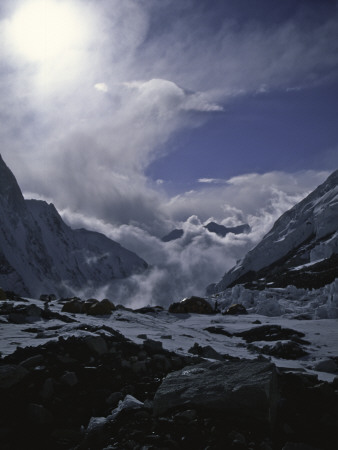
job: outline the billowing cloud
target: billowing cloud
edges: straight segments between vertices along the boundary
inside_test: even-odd
[[[250,174],[228,180],[225,185],[213,187],[197,192],[190,192],[182,196],[169,199],[159,211],[162,215],[162,225],[158,221],[157,236],[135,224],[125,224],[118,226],[66,210],[62,211],[63,218],[74,227],[82,226],[100,231],[143,257],[150,265],[149,271],[126,280],[119,286],[114,286],[114,301],[135,306],[147,304],[160,304],[165,305],[189,295],[204,295],[206,286],[221,279],[225,272],[235,265],[236,261],[244,256],[271,228],[278,217],[302,198],[324,180],[328,173],[308,171],[291,175],[280,172],[273,172],[262,175]],[[222,238],[204,228],[205,223],[215,220],[226,226],[234,226],[247,222],[251,228],[251,233],[238,235],[230,234]],[[162,242],[160,237],[175,228],[182,229],[184,233],[180,239],[169,242]],[[195,210],[191,216],[184,216],[191,209]]]
[[[152,271],[152,278],[134,279],[135,285],[149,293],[160,292],[155,297],[162,301],[173,281],[182,294],[191,292],[193,284],[198,292],[209,282],[218,280],[225,270],[257,240],[278,215],[322,181],[325,174],[318,172],[289,175],[284,173],[252,174],[225,180],[202,177],[198,188],[172,197],[165,191],[166,183],[152,181],[145,173],[151,163],[171,150],[169,140],[184,130],[192,130],[218,114],[225,114],[228,104],[237,98],[262,92],[278,91],[324,83],[336,76],[338,59],[336,48],[338,31],[336,14],[307,28],[296,16],[272,26],[256,21],[225,20],[216,27],[214,8],[204,9],[199,1],[166,2],[126,0],[68,0],[77,13],[77,20],[86,24],[86,37],[58,54],[57,58],[33,60],[21,55],[11,37],[11,28],[17,9],[30,0],[16,0],[9,6],[0,5],[0,97],[0,135],[3,157],[16,175],[24,191],[51,199],[69,222],[100,230],[138,253],[157,269]],[[202,224],[210,218],[229,225],[248,221],[255,231],[249,236],[221,239],[204,231]],[[182,246],[176,242],[165,245],[156,238],[179,226],[185,229],[185,239],[192,243]],[[196,216],[197,225],[187,219]]]

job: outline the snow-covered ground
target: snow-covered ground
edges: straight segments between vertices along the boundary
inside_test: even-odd
[[[318,363],[338,356],[338,321],[337,317],[338,279],[334,283],[319,290],[308,291],[291,287],[284,289],[269,289],[262,291],[249,291],[238,286],[208,300],[222,309],[233,303],[243,303],[250,312],[246,315],[231,315],[171,314],[166,311],[144,314],[126,310],[116,310],[109,316],[88,316],[84,314],[61,313],[76,320],[72,323],[66,323],[58,319],[46,320],[32,317],[32,323],[17,324],[7,323],[5,317],[0,315],[0,352],[4,355],[12,353],[17,347],[38,346],[50,340],[57,340],[60,336],[85,335],[93,333],[82,329],[84,324],[99,327],[97,333],[110,333],[99,328],[105,325],[118,331],[136,343],[142,343],[145,338],[162,342],[164,348],[182,354],[189,354],[189,349],[196,343],[203,347],[210,346],[219,353],[242,358],[256,358],[258,354],[252,352],[245,341],[240,337],[211,333],[205,329],[211,326],[220,328],[232,334],[263,325],[277,325],[304,333],[304,339],[311,343],[303,347],[309,354],[296,360],[281,359],[269,357],[279,367],[315,372],[322,379],[330,381],[337,375],[330,373],[313,370]],[[51,311],[60,313],[63,305],[56,300],[48,305]],[[29,299],[29,302],[43,308],[44,304],[39,300]],[[253,343],[257,346],[275,343],[263,341]]]

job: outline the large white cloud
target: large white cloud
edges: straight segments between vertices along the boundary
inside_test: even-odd
[[[136,275],[114,288],[114,301],[136,306],[147,304],[160,304],[164,305],[190,295],[204,295],[206,286],[211,283],[219,281],[224,274],[228,270],[269,231],[278,217],[324,180],[329,173],[308,171],[294,174],[278,172],[267,173],[263,175],[253,174],[232,178],[216,188],[206,189],[195,192],[191,192],[167,200],[162,210],[163,203],[159,204],[158,218],[161,214],[162,222],[157,223],[157,236],[135,224],[113,226],[109,223],[74,213],[70,210],[61,211],[64,219],[74,227],[82,226],[100,231],[143,257],[150,265],[150,270],[142,275]],[[233,226],[245,222],[251,226],[251,233],[237,235],[229,234],[223,238],[205,229],[204,225],[213,219],[227,226]],[[165,243],[159,239],[166,231],[179,228],[185,231],[181,239]],[[185,216],[192,211],[193,215]]]
[[[301,25],[296,17],[272,27],[256,22],[241,24],[228,20],[216,29],[209,25],[198,1],[166,2],[126,0],[70,1],[79,11],[79,19],[88,24],[88,35],[83,44],[48,63],[27,61],[18,55],[8,32],[15,9],[27,0],[18,0],[0,11],[0,50],[2,57],[0,64],[0,136],[3,156],[16,175],[23,190],[52,199],[71,224],[77,224],[100,230],[137,252],[157,268],[152,274],[152,283],[146,278],[132,280],[150,294],[157,291],[160,302],[174,280],[177,292],[187,293],[219,278],[268,228],[279,214],[322,181],[326,174],[316,172],[291,175],[281,173],[253,174],[213,183],[200,183],[201,188],[172,197],[165,192],[165,184],[155,183],[146,176],[146,170],[150,163],[168,151],[166,144],[171,137],[182,130],[195,127],[208,120],[209,115],[221,113],[234,98],[263,91],[297,88],[327,81],[336,74],[338,58],[335,46],[338,38],[337,15],[310,28]],[[186,219],[196,214],[201,224],[210,218],[229,225],[248,221],[255,231],[249,236],[221,239],[204,231],[194,234],[193,229],[203,227]],[[176,242],[165,245],[152,235],[160,236],[178,226],[184,228],[192,244],[181,246]]]

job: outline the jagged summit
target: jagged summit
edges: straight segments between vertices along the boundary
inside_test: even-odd
[[[4,289],[14,291],[21,295],[39,296],[43,292],[51,292],[61,295],[73,295],[81,291],[87,290],[88,295],[103,286],[109,287],[113,281],[144,270],[147,266],[146,262],[130,251],[99,233],[85,230],[73,230],[65,224],[53,204],[38,200],[24,200],[20,188],[13,174],[0,156],[0,286]]]
[[[238,234],[246,233],[248,233],[252,230],[248,224],[244,224],[233,227],[228,227],[218,224],[215,222],[209,222],[208,224],[204,226],[209,232],[213,232],[219,236],[224,237],[229,233]]]
[[[249,252],[234,268],[229,271],[213,289],[219,291],[238,283],[253,283],[264,286],[269,282],[275,286],[280,286],[288,284],[293,284],[303,287],[317,287],[331,281],[338,275],[337,263],[338,245],[338,169],[329,176],[327,180],[300,202],[281,216],[275,223],[271,230],[254,249]]]
[[[221,237],[225,237],[228,233],[239,234],[248,233],[252,230],[248,224],[244,224],[233,227],[227,227],[223,225],[218,224],[215,222],[210,222],[202,228],[204,228],[210,232],[214,233]],[[169,234],[165,235],[162,239],[163,242],[168,242],[179,239],[184,235],[184,229],[173,229]]]
[[[21,211],[25,209],[24,203],[25,203],[22,193],[15,177],[4,161],[0,153],[0,191],[1,195],[0,202],[6,205],[14,210]]]

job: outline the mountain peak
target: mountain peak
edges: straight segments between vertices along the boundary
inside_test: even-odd
[[[0,202],[5,209],[9,208],[17,210],[22,212],[25,208],[24,199],[19,186],[15,177],[4,161],[0,153]]]
[[[38,296],[44,292],[52,292],[62,296],[73,295],[80,291],[87,291],[91,297],[96,291],[104,286],[108,292],[114,281],[142,271],[147,268],[147,264],[135,254],[101,234],[85,230],[73,230],[65,224],[53,204],[49,204],[40,200],[24,200],[20,188],[13,174],[0,156],[0,286],[6,290],[12,290],[21,295]]]
[[[338,170],[336,170],[319,186],[304,199],[282,215],[275,223],[271,230],[263,237],[262,241],[243,258],[237,265],[224,275],[223,279],[212,289],[216,291],[220,291],[239,283],[253,283],[260,284],[259,279],[267,282],[268,277],[276,287],[277,279],[280,286],[291,280],[290,284],[300,284],[294,272],[300,270],[305,284],[309,287],[319,287],[318,283],[330,282],[335,278],[337,271],[336,262],[338,251]],[[332,263],[328,264],[330,273],[321,274],[321,281],[314,275],[310,277],[304,275],[301,268],[314,267],[320,262],[319,271],[326,271],[324,262],[332,258]],[[292,276],[289,271],[293,271]]]

